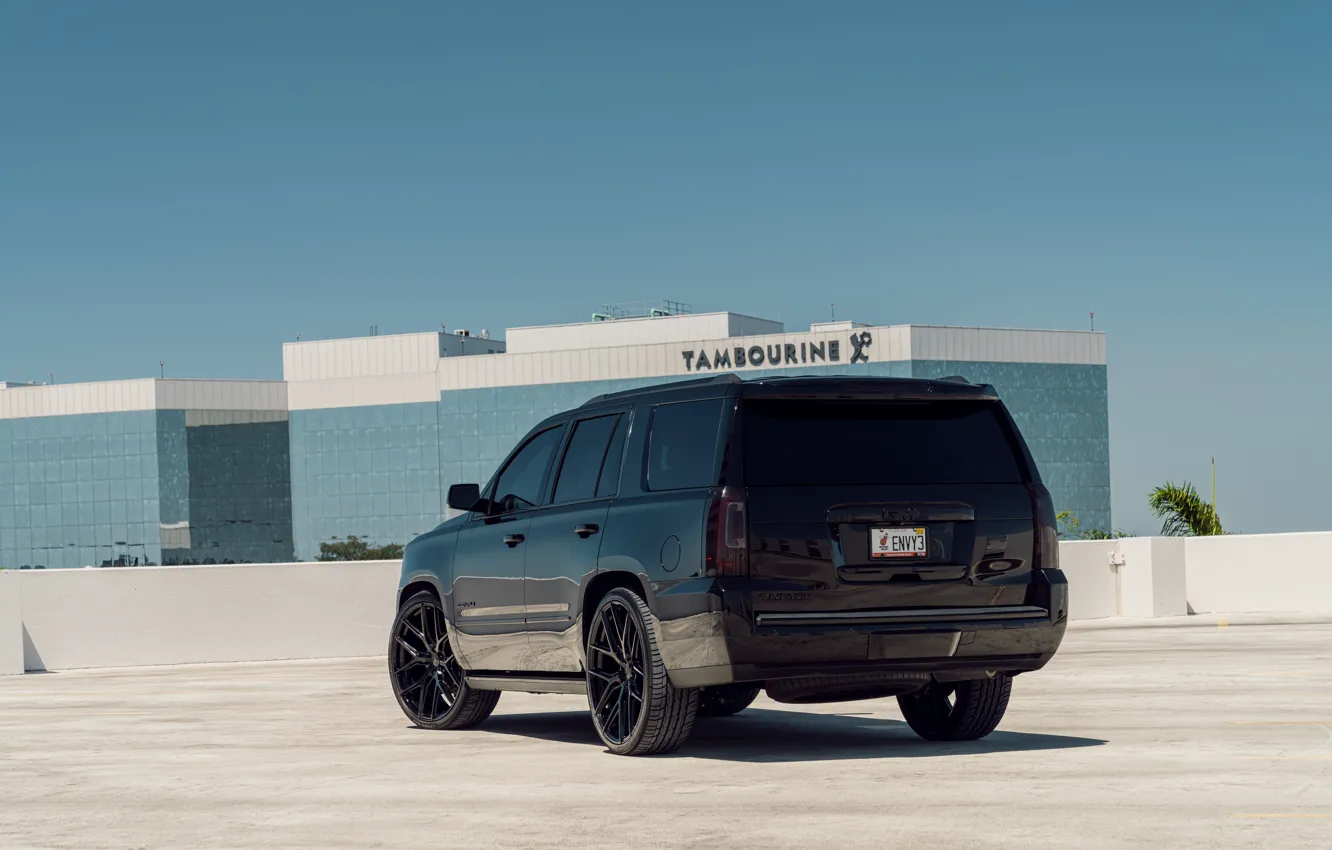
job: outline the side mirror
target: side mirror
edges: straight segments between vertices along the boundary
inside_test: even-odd
[[[469,484],[454,484],[450,486],[447,495],[446,504],[451,509],[463,511],[472,511],[481,499],[479,485],[473,483]]]

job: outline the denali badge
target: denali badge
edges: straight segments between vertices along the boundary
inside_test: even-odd
[[[760,601],[795,601],[808,600],[812,598],[811,592],[761,592],[757,594]]]

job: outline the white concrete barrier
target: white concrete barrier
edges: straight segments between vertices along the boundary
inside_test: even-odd
[[[1116,550],[1116,541],[1061,541],[1059,548],[1060,566],[1069,581],[1069,615],[1071,620],[1096,619],[1116,616],[1119,612],[1119,578],[1108,557]]]
[[[393,614],[400,561],[283,564],[30,571],[0,571],[0,674],[32,670],[383,655]],[[1131,538],[1107,541],[1065,541],[1060,544],[1061,564],[1070,581],[1070,618],[1080,620],[1120,616],[1138,618],[1175,616],[1187,613],[1307,613],[1332,615],[1332,537],[1332,533],[1239,535],[1205,538]]]
[[[6,572],[3,579],[18,578],[20,593],[23,663],[27,670],[38,670],[377,655],[385,652],[393,614],[400,561],[126,568]]]
[[[1188,613],[1186,586],[1186,549],[1182,538],[1160,537],[1121,538],[1115,541],[1118,556],[1116,568],[1120,579],[1120,614],[1127,617],[1142,618],[1181,616]]]
[[[13,674],[20,674],[24,672],[23,629],[21,614],[21,602],[18,571],[0,570],[0,675]]]
[[[1185,538],[1188,596],[1193,613],[1283,612],[1332,613],[1332,532],[1236,535]]]
[[[1060,564],[1069,580],[1070,619],[1077,620],[1122,616],[1137,618],[1179,616],[1188,613],[1186,588],[1185,543],[1183,538],[1146,537],[1098,541],[1060,541]]]

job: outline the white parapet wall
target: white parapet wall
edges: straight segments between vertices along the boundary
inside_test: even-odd
[[[19,580],[20,572],[0,569],[0,675],[24,673],[23,634]]]
[[[1234,535],[1185,539],[1189,601],[1194,613],[1286,612],[1313,613],[1332,613],[1332,532]]]
[[[400,568],[399,561],[27,571],[0,573],[0,586],[17,583],[21,622],[19,650],[23,669],[41,670],[378,655],[386,650]],[[0,636],[0,661],[13,651]],[[4,610],[0,608],[0,627],[12,632]],[[10,595],[0,591],[0,607]]]
[[[1069,581],[1069,614],[1071,620],[1095,619],[1113,617],[1119,615],[1119,599],[1118,580],[1115,569],[1111,566],[1109,557],[1115,550],[1114,541],[1088,541],[1084,542],[1061,542],[1059,547],[1060,565]]]
[[[248,565],[28,571],[0,571],[0,674],[37,670],[383,655],[394,611],[400,561]],[[1210,538],[1131,538],[1107,541],[1068,541],[1060,543],[1060,560],[1070,584],[1070,615],[1073,621],[1115,617],[1147,618],[1179,615],[1252,612],[1332,614],[1332,534],[1228,535]]]
[[[1060,563],[1070,583],[1070,619],[1075,620],[1094,619],[1117,616],[1140,618],[1179,616],[1187,613],[1185,554],[1184,540],[1179,538],[1145,537],[1098,541],[1061,541],[1060,546]]]

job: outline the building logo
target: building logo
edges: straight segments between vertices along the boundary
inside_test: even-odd
[[[867,331],[858,335],[854,334],[849,338],[854,348],[850,361],[853,364],[860,362],[869,362],[869,355],[864,351],[872,345],[872,335]]]
[[[842,362],[841,340],[829,340],[825,342],[809,342],[727,347],[713,349],[710,356],[708,349],[686,349],[681,352],[686,371],[703,371],[818,364],[824,362],[837,363]],[[849,363],[870,362],[869,350],[873,341],[871,333],[867,331],[851,335],[850,342],[853,349]]]

